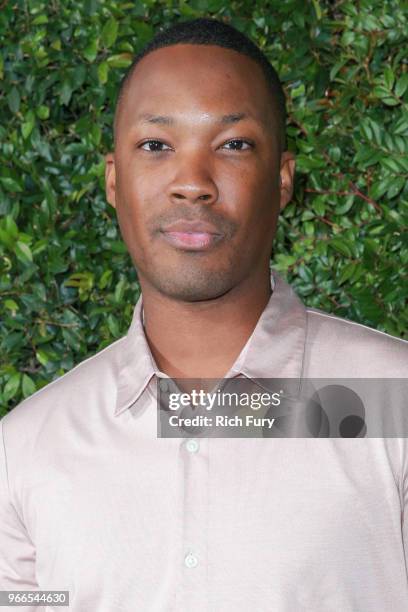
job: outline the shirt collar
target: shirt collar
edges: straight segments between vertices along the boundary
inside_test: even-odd
[[[159,374],[159,372],[146,338],[144,331],[142,318],[143,314],[143,301],[141,295],[138,300],[135,307],[130,327],[126,336],[124,337],[119,356],[118,389],[115,411],[115,416],[117,416],[136,402],[149,383],[152,377]]]
[[[264,378],[300,378],[302,374],[306,336],[306,308],[289,285],[275,272],[275,271],[271,271],[271,284],[273,292],[250,337],[225,378],[231,378],[241,374],[251,379]],[[147,342],[142,323],[143,309],[142,295],[134,308],[132,321],[127,334],[123,340],[119,357],[118,390],[115,412],[115,417],[134,404],[142,394],[153,376],[168,377],[158,369]]]

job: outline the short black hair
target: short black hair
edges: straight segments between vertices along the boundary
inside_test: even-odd
[[[120,83],[116,102],[115,125],[117,112],[122,98],[137,64],[148,54],[160,48],[181,44],[213,45],[234,50],[253,59],[261,68],[266,79],[277,113],[281,151],[286,150],[286,100],[281,82],[277,73],[265,55],[252,40],[232,26],[221,21],[211,18],[199,18],[191,20],[179,22],[165,30],[159,31],[149,43],[136,55]]]

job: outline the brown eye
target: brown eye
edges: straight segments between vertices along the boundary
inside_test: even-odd
[[[170,150],[170,147],[161,141],[157,140],[147,140],[138,147],[146,151],[155,153],[156,152],[161,152],[166,150]]]
[[[247,150],[254,147],[254,145],[250,142],[246,140],[242,139],[233,139],[224,144],[222,148],[226,148],[229,150],[238,150],[236,151]]]

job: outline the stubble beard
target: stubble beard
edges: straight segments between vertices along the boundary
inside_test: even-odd
[[[230,260],[226,261],[223,266],[219,266],[212,269],[200,262],[201,253],[190,253],[185,255],[186,262],[178,266],[165,266],[155,267],[152,263],[146,267],[146,271],[142,272],[136,265],[139,276],[144,277],[151,287],[161,294],[176,301],[193,302],[213,300],[222,297],[235,286],[237,266]]]

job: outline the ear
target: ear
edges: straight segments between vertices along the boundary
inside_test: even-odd
[[[105,181],[106,197],[109,204],[116,208],[116,175],[115,166],[114,153],[108,153],[105,157]]]
[[[284,151],[281,156],[280,177],[280,210],[283,210],[291,199],[293,195],[295,168],[295,159],[294,154],[289,151]]]

